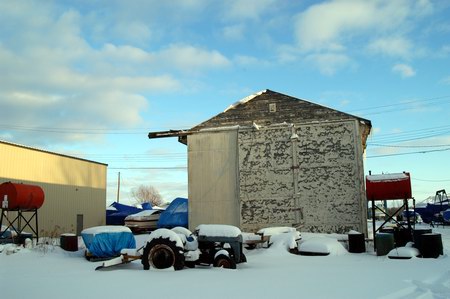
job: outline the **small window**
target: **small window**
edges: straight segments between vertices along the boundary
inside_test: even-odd
[[[272,112],[270,113],[276,112],[276,103],[270,103],[269,106],[269,112]]]

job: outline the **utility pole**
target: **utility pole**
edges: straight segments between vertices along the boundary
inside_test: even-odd
[[[118,172],[118,182],[117,197],[117,203],[119,203],[120,195],[120,172]]]

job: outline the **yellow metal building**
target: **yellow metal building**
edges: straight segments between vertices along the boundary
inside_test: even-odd
[[[45,200],[43,205],[38,211],[39,236],[56,236],[62,233],[80,233],[82,229],[105,224],[107,164],[87,160],[38,149],[12,143],[0,141],[0,184],[6,182],[21,183],[40,186],[45,194]]]

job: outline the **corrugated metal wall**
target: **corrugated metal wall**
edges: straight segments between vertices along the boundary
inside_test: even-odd
[[[67,232],[76,232],[77,222],[77,215],[83,215],[83,223],[85,228],[105,224],[106,193],[106,177],[107,165],[60,155],[6,143],[0,142],[0,183],[7,181],[37,185],[45,191],[45,203],[39,211],[39,235],[47,235],[56,230],[56,233]]]
[[[237,129],[235,130],[224,131],[202,132],[188,136],[188,157],[189,203],[189,226],[192,231],[198,224],[227,224],[239,226],[240,215],[238,199],[237,177]]]

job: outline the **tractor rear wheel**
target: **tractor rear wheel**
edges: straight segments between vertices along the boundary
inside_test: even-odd
[[[236,262],[228,256],[224,255],[225,254],[220,254],[214,259],[214,263],[213,266],[216,267],[220,267],[228,269],[236,269]]]
[[[176,270],[181,270],[184,266],[184,256],[181,248],[177,247],[175,241],[172,241],[168,238],[159,237],[152,240],[148,243],[144,249],[142,259],[142,263],[145,270],[149,270],[150,266],[159,269],[164,269],[172,267]]]

